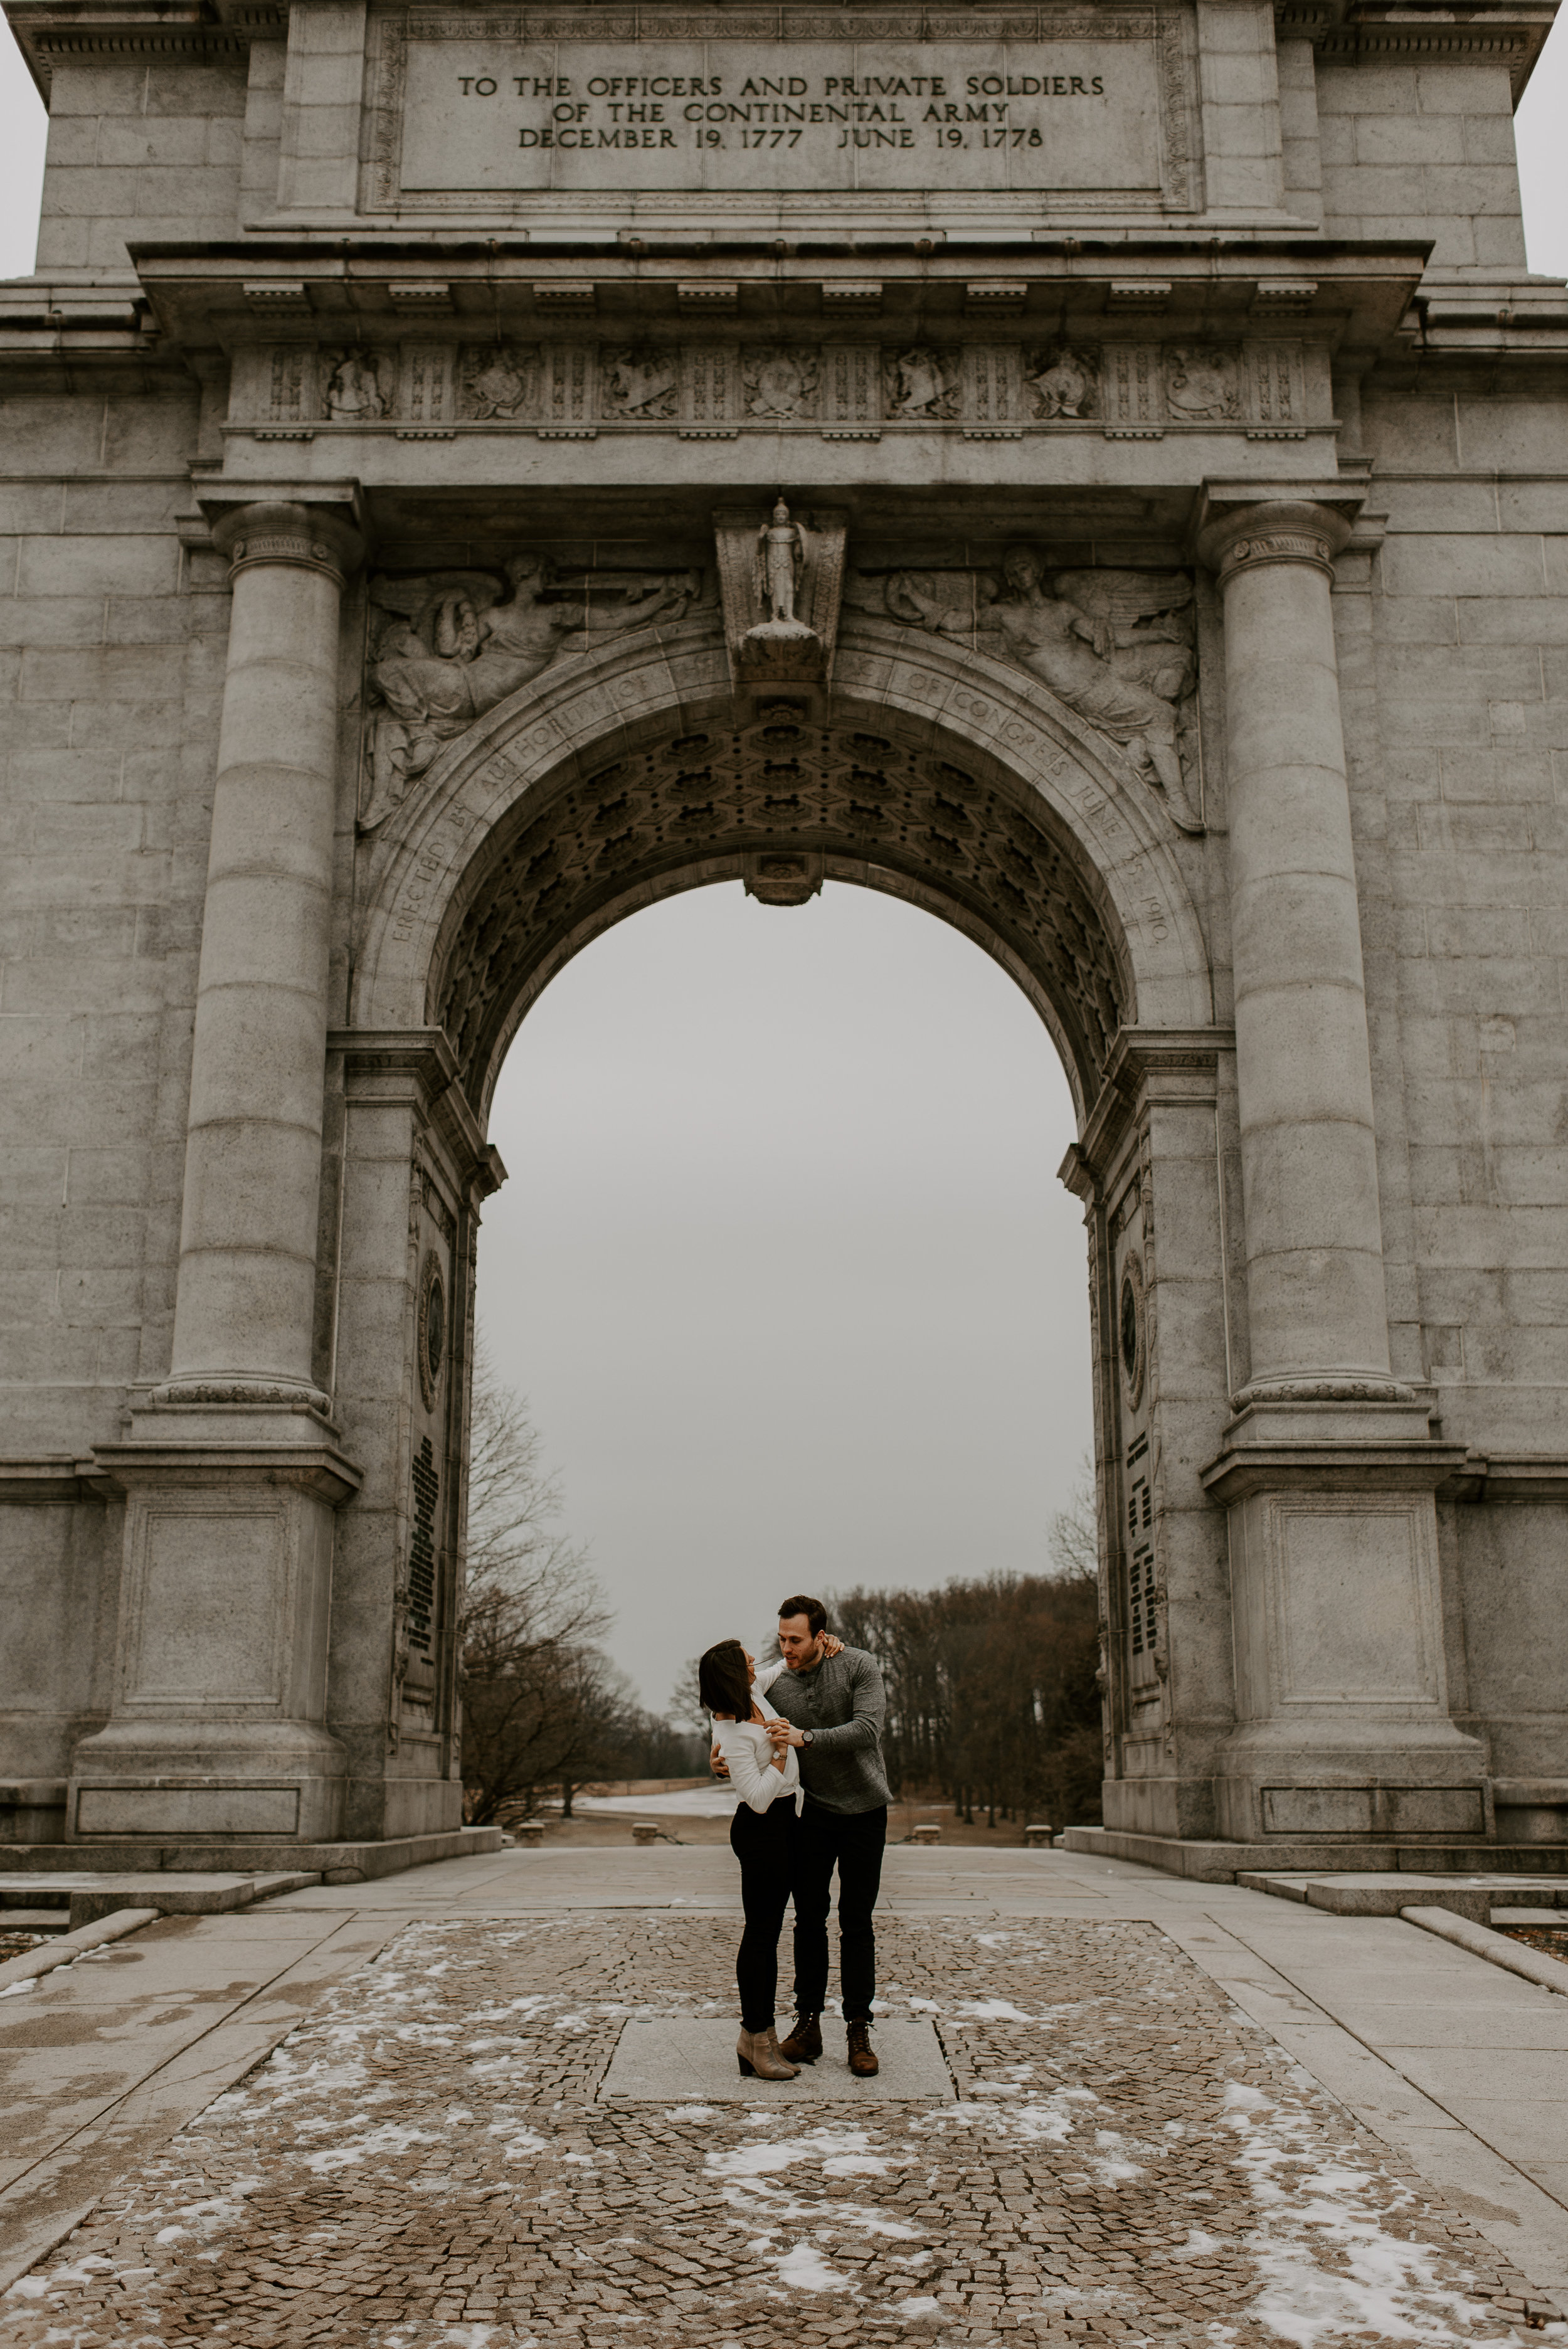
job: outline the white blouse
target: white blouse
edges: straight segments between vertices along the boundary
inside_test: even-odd
[[[803,1804],[797,1750],[788,1747],[783,1770],[772,1766],[772,1744],[760,1723],[715,1720],[714,1728],[729,1776],[742,1801],[756,1813],[765,1813],[775,1801],[786,1794],[794,1800],[798,1816]],[[754,1702],[766,1719],[780,1718],[763,1694],[763,1679],[760,1673],[753,1686]]]

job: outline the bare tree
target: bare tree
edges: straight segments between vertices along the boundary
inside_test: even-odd
[[[559,1530],[560,1485],[543,1465],[541,1443],[522,1398],[500,1382],[482,1339],[475,1346],[467,1583],[462,1617],[463,1751],[467,1816],[475,1824],[493,1820],[500,1806],[532,1796],[537,1786],[574,1775],[590,1738],[586,1717],[602,1713],[597,1689],[605,1665],[595,1646],[612,1619],[584,1547]]]
[[[1094,1584],[1098,1581],[1099,1548],[1097,1487],[1093,1457],[1087,1451],[1081,1458],[1078,1475],[1066,1506],[1053,1515],[1048,1539],[1049,1553],[1056,1578],[1066,1582]]]
[[[560,1529],[561,1480],[547,1471],[525,1401],[500,1381],[482,1339],[475,1355],[467,1582],[462,1619],[463,1749],[467,1817],[481,1824],[532,1805],[542,1786],[559,1786],[566,1817],[577,1789],[602,1777],[678,1775],[695,1768],[696,1741],[638,1705],[632,1684],[597,1644],[614,1620],[585,1550]]]
[[[700,1696],[698,1680],[698,1659],[693,1657],[684,1665],[672,1691],[669,1702],[669,1714],[684,1729],[689,1726],[707,1735],[709,1728],[709,1717]]]

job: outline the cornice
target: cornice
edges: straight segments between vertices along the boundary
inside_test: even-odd
[[[437,1027],[402,1030],[335,1029],[328,1033],[327,1050],[342,1054],[346,1089],[351,1101],[412,1103],[446,1146],[461,1180],[482,1200],[500,1188],[508,1173],[498,1150],[489,1142],[462,1087],[456,1054],[444,1030]]]
[[[1459,61],[1505,65],[1515,101],[1522,96],[1548,36],[1555,11],[1553,0],[1469,0],[1459,9],[1438,0],[1274,0],[1275,36],[1281,40],[1310,40],[1316,55],[1330,63],[1353,66],[1370,59],[1404,59],[1410,62]]]
[[[1145,1107],[1157,1101],[1185,1107],[1215,1100],[1220,1057],[1234,1051],[1234,1033],[1229,1028],[1160,1029],[1121,1028],[1113,1042],[1102,1087],[1087,1118],[1081,1137],[1070,1146],[1058,1170],[1058,1180],[1088,1204],[1097,1196],[1125,1140],[1130,1124]]]
[[[56,59],[139,56],[209,60],[226,56],[244,57],[255,40],[283,41],[288,34],[288,0],[200,0],[200,5],[172,8],[157,0],[10,0],[5,14],[31,75],[46,102]]]

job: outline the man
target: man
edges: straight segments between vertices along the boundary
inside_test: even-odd
[[[886,1702],[880,1670],[871,1654],[848,1647],[825,1648],[826,1611],[817,1599],[791,1595],[779,1607],[779,1641],[783,1662],[755,1677],[781,1719],[767,1724],[776,1746],[797,1748],[804,1797],[796,1846],[794,1951],[796,2023],[780,2052],[789,2063],[813,2063],[822,2053],[820,2021],[830,1972],[827,1920],[833,1871],[838,1868],[841,1982],[850,2069],[861,2077],[873,2076],[881,2067],[869,2038],[875,1986],[874,1906],[878,1896],[890,1799],[880,1747]]]

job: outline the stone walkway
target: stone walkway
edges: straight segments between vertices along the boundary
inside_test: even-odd
[[[861,2095],[793,2109],[787,2085],[741,2103],[604,2102],[598,2092],[622,2030],[706,2015],[722,2045],[734,2032],[734,1918],[704,1910],[618,1909],[504,1917],[427,1913],[397,1927],[377,1958],[332,1982],[274,2053],[138,2166],[1,2304],[0,2344],[332,2344],[335,2349],[627,2349],[627,2344],[1027,2343],[1281,2344],[1531,2340],[1568,2332],[1476,2227],[1338,2103],[1155,1922],[1143,1919],[901,1915],[882,1923],[883,1998],[890,2016],[932,2018],[957,2091],[952,2103],[899,2103]]]

